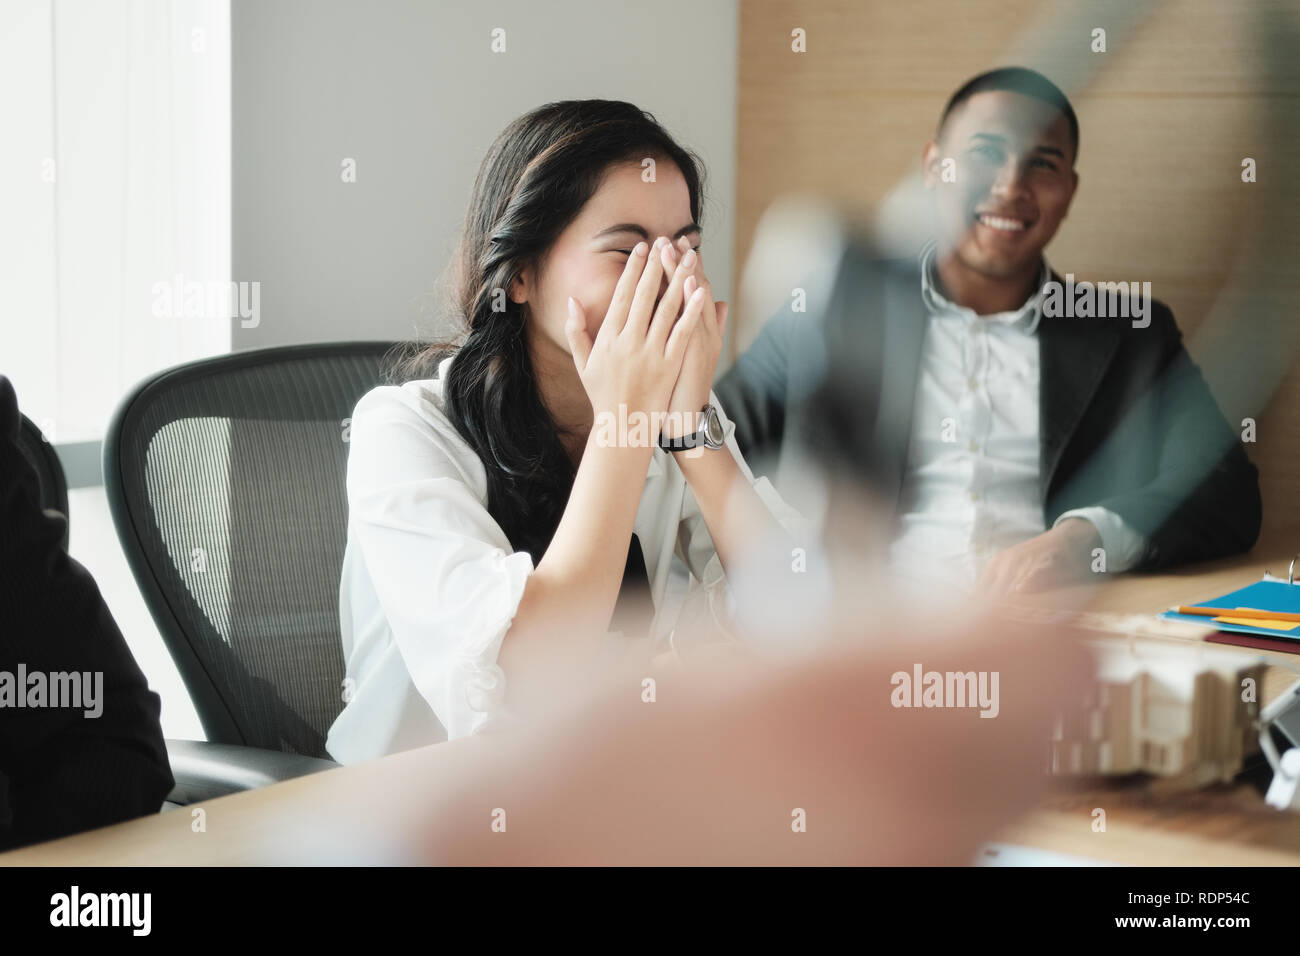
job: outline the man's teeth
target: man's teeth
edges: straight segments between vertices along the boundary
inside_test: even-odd
[[[1025,223],[1019,220],[1003,218],[984,214],[978,217],[978,221],[987,227],[1004,231],[1023,231],[1025,228]]]

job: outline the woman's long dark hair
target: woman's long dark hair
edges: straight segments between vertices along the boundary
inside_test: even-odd
[[[426,347],[406,368],[426,370],[448,354],[456,354],[443,391],[447,413],[460,434],[477,453],[487,472],[488,508],[517,551],[528,551],[536,563],[551,543],[575,479],[573,465],[560,440],[557,426],[541,399],[525,335],[525,307],[511,301],[506,291],[525,267],[537,264],[594,193],[611,165],[648,158],[675,163],[687,182],[693,220],[700,221],[702,166],[694,154],[678,145],[652,115],[626,102],[599,100],[551,102],[515,120],[496,139],[483,161],[473,187],[455,268],[454,315],[464,327],[457,339]]]

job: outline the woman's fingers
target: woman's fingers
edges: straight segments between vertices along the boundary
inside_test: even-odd
[[[710,314],[709,305],[712,301],[711,285],[703,270],[702,254],[696,251],[695,265],[684,287],[685,294],[688,298],[698,286],[704,288],[707,301],[703,313],[706,319]],[[727,308],[724,302],[713,303],[715,309],[713,322],[705,322],[707,333],[712,337],[717,336],[719,340],[724,327]],[[677,247],[682,250],[683,255],[691,248],[687,236],[678,240]]]
[[[659,303],[646,340],[661,350],[682,310],[684,284],[694,269],[696,257],[694,251],[688,251],[685,255],[678,258],[677,265],[667,289]]]
[[[702,289],[698,289],[689,297],[681,317],[673,326],[666,345],[665,356],[674,363],[679,362],[684,356],[685,351],[693,333],[700,323],[706,298]]]
[[[592,341],[586,327],[585,312],[575,298],[568,297],[568,316],[565,326],[565,331],[575,365],[580,373],[585,370],[592,348]]]
[[[703,254],[702,250],[696,250],[697,259],[694,273],[699,283],[705,286],[711,296],[711,286],[704,270],[703,261]],[[677,247],[682,255],[691,248],[688,237],[683,237],[677,241]]]
[[[658,239],[650,250],[641,275],[637,283],[625,324],[622,331],[639,339],[644,337],[648,328],[663,276],[663,265],[661,253],[662,242]]]
[[[633,248],[615,289],[606,317],[597,335],[598,339],[615,337],[620,333],[626,324],[638,284],[644,273],[649,246],[646,242],[642,241]]]

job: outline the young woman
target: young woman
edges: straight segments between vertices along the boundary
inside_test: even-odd
[[[350,515],[340,595],[347,705],[331,729],[326,748],[345,763],[472,733],[500,717],[566,694],[610,642],[611,617],[640,581],[654,606],[651,636],[661,641],[674,630],[688,591],[717,611],[725,607],[725,575],[760,535],[776,533],[794,517],[767,483],[746,468],[710,388],[720,353],[727,305],[714,302],[700,259],[701,175],[697,161],[648,114],[628,103],[593,100],[552,103],[515,120],[489,149],[473,188],[458,257],[455,309],[468,328],[456,346],[432,346],[419,357],[433,376],[375,389],[360,401],[352,418],[347,484]]]

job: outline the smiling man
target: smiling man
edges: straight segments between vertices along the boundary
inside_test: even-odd
[[[952,95],[922,156],[925,183],[935,204],[936,235],[916,261],[872,264],[848,255],[823,302],[821,328],[794,314],[776,317],[716,387],[748,461],[790,457],[786,434],[856,446],[853,460],[873,472],[884,499],[895,510],[891,562],[906,577],[999,593],[1050,588],[1107,572],[1164,567],[1247,550],[1259,534],[1261,504],[1256,473],[1184,348],[1170,309],[1159,302],[1119,301],[1114,314],[1070,310],[1043,292],[1061,281],[1043,258],[1078,189],[1079,122],[1068,99],[1049,79],[1031,69],[1003,68],[976,76]],[[830,429],[803,405],[814,386],[807,371],[824,365],[849,369],[851,386],[860,390],[861,420]]]

